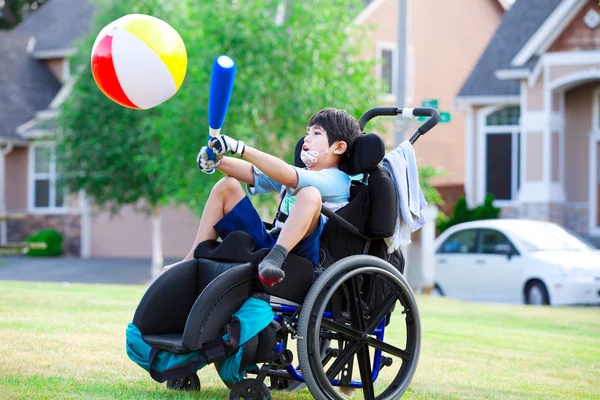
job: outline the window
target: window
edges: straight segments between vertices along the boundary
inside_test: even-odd
[[[505,235],[498,231],[490,229],[483,229],[479,237],[479,252],[485,254],[498,254],[496,246],[499,245],[508,245],[511,247],[513,255],[514,254],[518,253],[510,241]]]
[[[394,75],[393,71],[394,59],[394,52],[389,49],[381,49],[381,77],[385,84],[384,93],[388,94],[392,94],[395,90],[396,86],[394,83]]]
[[[406,49],[406,64],[403,68],[403,71],[398,69],[398,56],[396,43],[390,42],[377,42],[376,47],[376,70],[377,78],[381,79],[383,86],[384,101],[396,101],[395,96],[397,89],[397,78],[400,73],[404,73],[405,81],[405,101],[407,105],[412,101],[414,88],[413,82],[414,78],[414,70],[413,66],[414,58],[414,49],[412,45],[407,44]]]
[[[485,135],[485,153],[486,157],[485,168],[485,192],[493,194],[495,199],[508,201],[515,200],[520,186],[520,134],[519,130],[520,116],[520,106],[509,106],[496,111],[486,116],[484,129]]]
[[[31,157],[32,172],[31,177],[32,181],[30,186],[31,196],[31,208],[38,210],[51,210],[62,209],[64,206],[64,196],[61,190],[57,189],[57,180],[58,176],[56,171],[55,154],[55,147],[52,145],[39,145],[37,144],[32,146],[30,155]]]
[[[468,229],[466,230],[460,231],[453,234],[444,242],[438,251],[438,253],[447,254],[461,254],[476,253],[476,246],[477,230],[473,229]]]

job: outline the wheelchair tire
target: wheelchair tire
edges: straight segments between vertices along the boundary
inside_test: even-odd
[[[201,390],[201,386],[200,381],[198,376],[194,373],[195,374],[184,377],[170,380],[167,380],[167,388],[172,390],[185,391],[197,391]]]
[[[331,382],[337,376],[352,362],[360,372],[363,395],[366,400],[398,399],[407,389],[416,371],[420,354],[421,338],[421,327],[418,309],[414,295],[408,283],[399,270],[383,259],[367,255],[356,255],[339,260],[326,269],[313,285],[305,300],[299,317],[298,332],[298,356],[304,379],[313,397],[318,400],[341,400],[345,399],[334,387]],[[382,279],[392,289],[392,293],[385,303],[378,305],[377,310],[368,310],[369,315],[365,315],[359,284],[363,274],[369,274],[378,279]],[[402,318],[406,327],[405,348],[400,350],[396,345],[380,341],[373,337],[373,331],[395,305],[396,325]],[[376,348],[383,352],[379,362],[387,367],[393,364],[391,356],[396,358],[395,363],[400,363],[398,371],[387,388],[376,394],[371,378],[373,352]],[[348,309],[351,320],[342,324],[322,317],[325,309],[333,295],[344,284],[349,293]],[[333,362],[324,366],[319,358],[314,356],[318,352],[322,328],[327,329],[329,337],[333,331],[340,339],[335,341],[340,343],[337,356]]]
[[[270,400],[272,399],[270,391],[264,383],[259,382],[255,379],[245,379],[240,382],[234,385],[230,393],[229,400],[238,400],[242,399],[249,400]]]

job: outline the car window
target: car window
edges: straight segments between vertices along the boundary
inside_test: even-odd
[[[473,229],[469,229],[453,233],[444,243],[443,243],[438,252],[445,254],[462,254],[475,253],[476,245],[477,230]]]
[[[513,252],[516,253],[516,249],[507,237],[502,233],[498,231],[490,229],[483,229],[480,233],[478,241],[479,241],[478,252],[485,254],[497,254],[496,246],[501,244],[505,244],[510,246]]]

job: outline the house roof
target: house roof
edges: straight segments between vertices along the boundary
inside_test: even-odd
[[[33,118],[36,112],[46,109],[61,87],[60,83],[47,67],[43,61],[32,59],[26,49],[31,35],[12,31],[6,32],[0,31],[0,139],[15,141],[24,141],[23,137],[16,133],[16,128]]]
[[[87,0],[49,0],[12,30],[16,32],[29,34],[35,38],[33,54],[37,58],[45,58],[64,57],[72,49],[73,41],[83,34],[88,32],[92,21],[95,7]]]
[[[548,17],[563,0],[517,0],[503,18],[497,30],[460,91],[457,97],[488,96],[511,96],[520,94],[520,82],[516,80],[500,80],[495,75],[495,71],[512,69],[511,61],[540,27]],[[532,58],[519,68],[532,70],[536,63],[536,58]]]

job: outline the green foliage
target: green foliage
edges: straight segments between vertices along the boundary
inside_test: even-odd
[[[427,166],[423,167],[419,167],[419,182],[425,198],[429,205],[442,205],[445,203],[440,193],[431,183],[434,178],[438,176],[442,176],[445,172],[440,168],[438,168]]]
[[[97,204],[116,208],[142,200],[151,206],[175,200],[199,212],[212,187],[222,174],[206,175],[198,170],[195,159],[198,151],[206,142],[209,83],[212,64],[216,56],[226,53],[236,61],[238,69],[232,98],[223,129],[224,133],[291,162],[294,143],[303,135],[310,116],[323,107],[344,108],[357,117],[376,104],[378,84],[372,74],[373,62],[360,57],[366,37],[352,21],[364,4],[358,0],[324,0],[287,2],[286,19],[282,25],[274,24],[278,2],[266,0],[225,1],[183,0],[175,2],[112,0],[110,8],[101,8],[90,37],[83,41],[72,63],[73,70],[77,67],[79,77],[68,100],[64,103],[59,123],[63,132],[58,138],[58,153],[67,190],[74,192],[84,188]],[[142,111],[129,110],[112,103],[97,88],[90,73],[89,58],[95,35],[109,22],[129,13],[151,14],[168,22],[180,33],[186,45],[188,60],[186,77],[178,93],[170,100],[152,110]]]
[[[95,205],[110,208],[114,213],[123,205],[137,203],[143,199],[141,211],[149,212],[168,197],[168,193],[173,189],[169,180],[161,179],[161,175],[152,165],[148,165],[146,160],[157,155],[160,143],[154,131],[145,129],[145,122],[158,118],[156,109],[143,112],[122,107],[108,99],[97,87],[91,74],[89,62],[90,52],[97,33],[105,25],[127,13],[143,13],[148,14],[166,12],[159,7],[160,0],[143,0],[131,4],[123,1],[105,2],[100,4],[92,30],[94,34],[81,40],[78,52],[71,62],[77,67],[78,75],[70,95],[62,106],[58,122],[62,129],[57,135],[57,153],[63,186],[70,192],[76,192],[83,189],[93,198]],[[110,4],[111,8],[106,8],[105,4]]]
[[[45,243],[46,245],[45,249],[30,248],[27,253],[28,256],[55,256],[63,254],[62,245],[62,235],[53,229],[46,229],[40,231],[35,234],[28,237],[26,241],[29,243]]]
[[[493,194],[487,194],[483,204],[472,209],[468,208],[466,200],[464,197],[459,198],[454,206],[452,216],[448,217],[442,214],[439,215],[436,225],[440,233],[441,233],[452,226],[465,222],[488,219],[496,219],[500,216],[501,209],[493,206],[492,203],[494,199]]]
[[[25,18],[26,16],[35,11],[47,1],[45,0],[0,0],[0,30],[5,29],[10,30]]]

